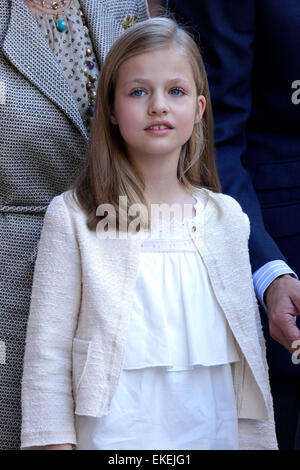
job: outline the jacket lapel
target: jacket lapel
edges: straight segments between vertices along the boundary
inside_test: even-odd
[[[112,45],[121,35],[125,30],[124,21],[127,17],[131,18],[136,17],[138,21],[142,21],[148,19],[147,10],[147,4],[146,0],[137,2],[136,1],[118,2],[115,0],[80,0],[81,6],[87,20],[90,34],[98,61],[100,68],[104,61],[104,60]]]
[[[57,106],[63,111],[66,116],[70,119],[88,141],[88,138],[77,104],[73,96],[67,81],[46,39],[40,29],[33,15],[23,0],[13,0],[11,6],[11,14],[10,21],[3,45],[3,53],[12,64],[31,82],[46,96]]]
[[[81,7],[85,15],[89,27],[89,31],[91,39],[92,40],[96,56],[100,67],[102,66],[105,58],[112,44],[124,30],[121,23],[117,21],[110,10],[109,0],[81,0]]]

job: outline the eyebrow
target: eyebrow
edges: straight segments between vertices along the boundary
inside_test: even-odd
[[[151,82],[151,79],[143,78],[135,78],[133,79],[128,81],[124,83],[124,86],[135,83],[139,84],[143,84]],[[185,79],[182,77],[177,77],[167,80],[168,85],[169,84],[175,84],[179,82],[183,82],[187,85],[189,85],[190,82]]]

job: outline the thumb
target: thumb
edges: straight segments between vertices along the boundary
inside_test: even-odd
[[[292,353],[295,351],[295,347],[298,347],[298,345],[292,345],[296,342],[294,341],[299,341],[300,343],[300,331],[296,324],[296,317],[290,314],[289,314],[285,316],[285,326],[284,331],[285,341],[288,345],[287,349]]]

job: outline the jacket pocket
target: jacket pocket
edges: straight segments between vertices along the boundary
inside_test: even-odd
[[[72,377],[73,391],[76,399],[77,393],[85,371],[90,349],[90,341],[83,340],[76,338],[73,339],[72,356]]]

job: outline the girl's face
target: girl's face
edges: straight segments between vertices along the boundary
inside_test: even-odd
[[[137,162],[141,159],[173,158],[178,161],[181,148],[189,139],[192,133],[194,125],[200,121],[204,112],[206,103],[204,96],[197,96],[196,87],[191,66],[185,56],[173,47],[152,51],[128,59],[120,67],[116,82],[114,106],[111,117],[112,123],[118,125],[122,136],[125,142],[129,158]]]

